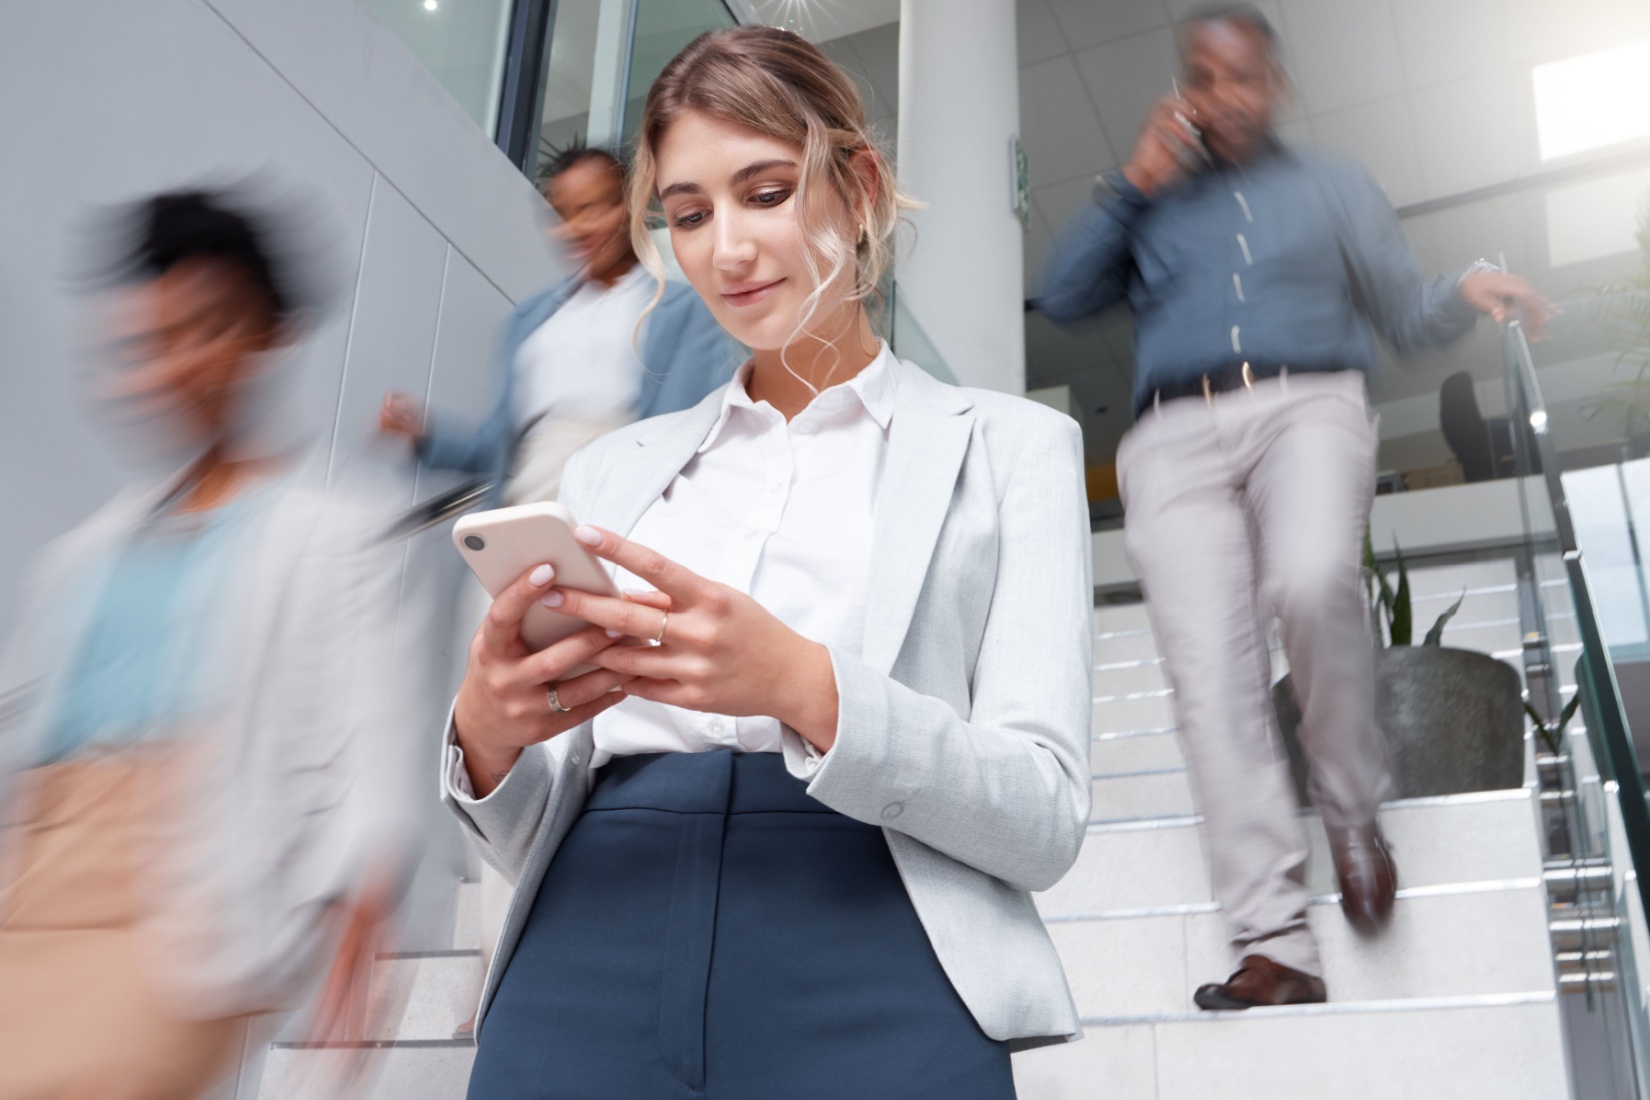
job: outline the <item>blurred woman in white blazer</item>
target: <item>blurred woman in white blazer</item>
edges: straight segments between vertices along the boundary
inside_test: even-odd
[[[1089,814],[1090,586],[1080,435],[1073,421],[1019,397],[943,385],[894,355],[874,334],[866,309],[888,264],[902,196],[869,134],[853,81],[796,34],[750,25],[700,36],[666,67],[646,99],[631,190],[633,238],[656,273],[648,220],[663,218],[682,270],[719,321],[753,355],[730,383],[693,409],[625,427],[576,455],[565,471],[562,502],[580,519],[579,541],[614,566],[623,599],[557,588],[551,564],[532,568],[493,602],[453,710],[442,782],[448,803],[518,890],[484,997],[470,1096],[499,1100],[530,1097],[882,1097],[987,1100],[1012,1096],[1011,1050],[1077,1038],[1080,1028],[1061,968],[1028,893],[1054,884],[1076,859]],[[535,600],[594,624],[543,652],[526,652],[518,623]]]

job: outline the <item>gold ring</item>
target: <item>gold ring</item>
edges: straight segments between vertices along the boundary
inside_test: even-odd
[[[668,612],[664,612],[659,632],[653,641],[655,645],[662,645],[665,637],[666,631],[668,627]]]
[[[558,683],[552,683],[547,686],[547,700],[551,711],[555,713],[568,713],[570,708],[565,707],[559,700],[557,692]]]

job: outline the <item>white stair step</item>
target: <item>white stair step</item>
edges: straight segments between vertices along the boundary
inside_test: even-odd
[[[1402,887],[1409,888],[1540,876],[1542,861],[1536,830],[1536,812],[1530,791],[1521,789],[1394,802],[1381,810],[1383,830],[1394,849]],[[1081,914],[1212,901],[1196,817],[1179,817],[1091,827],[1075,866],[1060,883],[1034,897],[1045,916]],[[1334,892],[1333,869],[1320,819],[1311,814],[1303,816],[1312,850],[1308,862],[1308,887],[1315,895]]]
[[[458,885],[454,927],[453,944],[454,949],[482,949],[481,883],[477,881],[461,880]]]
[[[1097,633],[1093,639],[1093,662],[1098,666],[1116,662],[1154,660],[1159,657],[1154,635],[1147,628],[1110,633]]]
[[[1159,659],[1104,659],[1096,657],[1092,683],[1095,696],[1164,690],[1169,686],[1164,676],[1164,667]]]
[[[1094,734],[1170,729],[1175,725],[1171,703],[1172,697],[1165,689],[1148,692],[1095,695],[1092,710],[1092,730]]]
[[[481,954],[476,950],[385,956],[374,963],[371,988],[376,1011],[370,1014],[366,1039],[375,1041],[408,1040],[426,1041],[451,1039],[459,1025],[470,1020],[478,1004],[484,975]]]
[[[1349,1003],[1168,1018],[1115,1027],[1089,1027],[1084,1041],[1024,1052],[1014,1057],[1017,1091],[1023,1100],[1205,1100],[1214,1096],[1276,1100],[1390,1100],[1395,1097],[1424,1097],[1428,1100],[1559,1100],[1569,1095],[1561,1022],[1552,993],[1391,1002],[1372,1005]]]
[[[1183,767],[1184,763],[1175,732],[1171,729],[1125,733],[1097,733],[1092,737],[1090,754],[1091,770],[1095,777]]]
[[[447,1041],[423,1043],[359,1044],[346,1047],[315,1047],[298,1044],[274,1044],[266,1051],[259,1100],[336,1100],[347,1095],[354,1100],[460,1100],[466,1093],[475,1051],[474,1043]]]
[[[1150,631],[1150,624],[1144,602],[1120,604],[1108,604],[1095,607],[1093,617],[1095,634],[1099,635],[1125,632]]]
[[[1091,784],[1091,821],[1100,822],[1190,815],[1194,810],[1188,776],[1184,768],[1167,768],[1115,775],[1096,775]]]
[[[1333,899],[1316,899],[1307,917],[1319,946],[1330,997],[1355,1002],[1549,990],[1555,987],[1547,933],[1547,899],[1538,878],[1509,883],[1469,884],[1438,891],[1401,892],[1390,925],[1375,938],[1357,936]],[[1223,914],[1205,908],[1112,919],[1058,921],[1047,926],[1063,961],[1079,1011],[1086,1018],[1118,1019],[1196,1011],[1190,995],[1200,983],[1223,980],[1236,967]]]

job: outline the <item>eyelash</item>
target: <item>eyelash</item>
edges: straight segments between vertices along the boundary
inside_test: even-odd
[[[760,192],[751,196],[751,201],[760,208],[773,209],[782,205],[793,195],[793,188],[776,188],[771,190]],[[706,212],[696,211],[673,220],[673,227],[686,230],[695,228],[703,222]],[[771,202],[763,201],[771,198],[775,200]]]

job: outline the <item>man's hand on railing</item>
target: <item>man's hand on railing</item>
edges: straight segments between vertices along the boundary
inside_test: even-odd
[[[1547,321],[1557,310],[1525,280],[1517,276],[1497,271],[1472,271],[1462,277],[1459,284],[1459,292],[1467,303],[1480,312],[1488,315],[1500,325],[1518,317],[1528,338],[1535,342],[1545,338]]]

